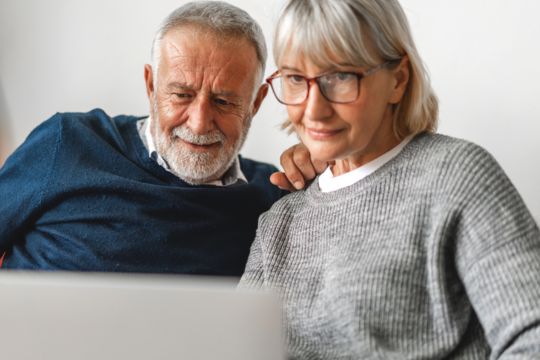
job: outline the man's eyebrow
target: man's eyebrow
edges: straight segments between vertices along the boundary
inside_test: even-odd
[[[218,91],[211,93],[215,96],[221,96],[229,98],[235,98],[233,99],[240,98],[240,97],[238,94],[232,91],[222,90],[224,91]]]
[[[196,89],[191,85],[184,83],[175,81],[167,84],[167,89],[170,90],[174,90],[195,91],[198,89]],[[223,91],[218,91],[212,92],[212,96],[221,96],[232,99],[237,99],[242,98],[236,92],[227,90],[221,90]]]
[[[167,84],[167,88],[170,89],[191,90],[193,90],[193,87],[187,84],[178,82],[172,82]]]

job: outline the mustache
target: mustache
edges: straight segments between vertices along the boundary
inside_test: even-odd
[[[216,143],[225,143],[225,136],[222,132],[218,130],[214,130],[206,134],[199,135],[192,132],[188,127],[184,126],[175,127],[171,133],[172,140],[177,137],[184,141],[194,144],[199,145],[208,145]]]

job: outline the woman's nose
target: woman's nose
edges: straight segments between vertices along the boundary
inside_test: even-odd
[[[315,121],[319,121],[324,120],[328,118],[333,114],[333,110],[332,105],[323,95],[317,82],[313,81],[310,86],[308,96],[306,100],[306,107],[304,113],[309,119]]]

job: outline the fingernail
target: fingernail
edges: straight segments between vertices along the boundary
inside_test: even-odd
[[[295,181],[297,182],[293,182],[295,183],[293,184],[296,189],[299,190],[303,188],[303,183],[300,181]]]

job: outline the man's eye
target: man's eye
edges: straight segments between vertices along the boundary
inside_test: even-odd
[[[180,99],[188,99],[192,97],[192,95],[188,93],[174,93],[175,96]]]
[[[233,104],[227,100],[219,98],[215,98],[214,101],[217,105],[222,106],[228,106]]]

